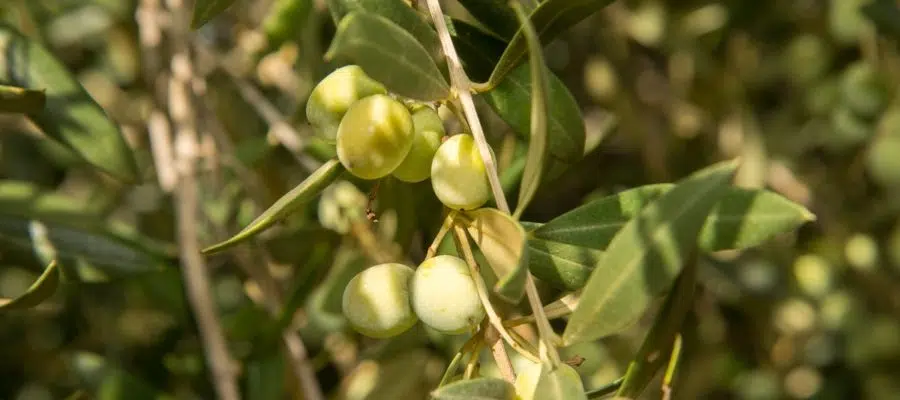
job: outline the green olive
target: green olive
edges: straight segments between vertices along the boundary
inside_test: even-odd
[[[309,122],[320,136],[324,139],[333,142],[337,134],[338,127],[344,115],[353,104],[363,98],[376,94],[387,94],[385,87],[365,74],[361,67],[353,64],[336,69],[316,85],[309,97],[306,107],[306,115]]]
[[[422,106],[412,111],[412,117],[415,135],[411,149],[400,165],[393,171],[392,175],[402,181],[414,183],[423,181],[431,176],[431,165],[434,155],[441,144],[441,139],[445,133],[442,120],[434,109],[426,106]]]
[[[413,122],[408,109],[401,103],[386,95],[377,94],[359,100],[347,111],[339,126],[337,136],[337,154],[340,161],[347,170],[357,177],[365,179],[377,179],[388,175],[397,168],[410,151],[414,140]]]
[[[481,158],[471,135],[465,134],[459,134],[449,138],[441,145],[435,155],[431,165],[431,177],[433,189],[437,197],[443,204],[452,209],[469,210],[477,208],[486,203],[490,196],[490,188],[486,173],[485,166]]]
[[[459,334],[464,333],[476,326],[485,317],[485,311],[479,298],[477,290],[467,265],[463,260],[457,257],[446,255],[442,255],[427,259],[417,268],[410,284],[412,307],[419,319],[428,326],[440,332],[448,334]]]
[[[406,265],[395,263],[385,263],[368,268],[360,272],[350,280],[343,293],[342,304],[343,313],[352,327],[358,332],[367,336],[375,338],[385,338],[395,336],[411,328],[418,320],[410,305],[409,294],[409,284],[414,273],[413,269]]]

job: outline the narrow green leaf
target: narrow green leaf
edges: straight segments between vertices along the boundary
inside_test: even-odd
[[[360,66],[369,76],[381,82],[393,92],[402,96],[423,101],[432,101],[446,99],[449,95],[449,85],[426,49],[408,32],[390,20],[376,14],[353,11],[343,18],[338,26],[334,39],[326,55],[326,60],[338,57],[345,58]]]
[[[457,381],[441,387],[431,393],[433,399],[438,400],[513,400],[516,394],[513,385],[501,379],[491,378],[476,378],[474,379]]]
[[[707,251],[742,249],[758,245],[778,234],[790,231],[804,223],[815,220],[815,216],[804,207],[768,190],[729,187],[708,217],[698,239],[699,247]],[[643,208],[673,188],[673,184],[652,184],[628,190],[587,203],[556,218],[534,230],[532,234],[535,238],[601,250],[606,249],[615,234],[631,219],[640,213]]]
[[[548,0],[541,3],[532,13],[530,18],[542,43],[548,43],[570,27],[580,22],[611,3],[613,0]],[[523,31],[520,29],[512,38],[487,82],[487,87],[491,88],[501,83],[505,76],[522,62],[527,46]]]
[[[570,400],[587,399],[581,378],[576,370],[567,364],[561,364],[554,369],[547,365],[543,365],[540,377],[539,378],[532,398],[536,400]]]
[[[456,49],[466,73],[473,81],[487,81],[494,67],[505,49],[506,43],[472,25],[462,21],[453,19],[448,26],[451,30],[451,35]]]
[[[45,107],[39,112],[28,116],[49,137],[70,148],[83,159],[113,177],[128,183],[139,181],[139,174],[133,155],[118,126],[110,120],[103,110],[62,64],[41,44],[22,35],[9,26],[0,23],[0,84],[15,86],[33,90],[43,90],[46,97]]]
[[[460,219],[464,221],[466,230],[481,251],[493,270],[498,279],[493,289],[496,294],[505,300],[515,304],[519,302],[524,295],[524,287],[529,255],[526,251],[526,233],[520,224],[510,216],[494,208],[482,208],[476,210],[465,212]]]
[[[29,287],[25,293],[13,299],[0,299],[0,312],[4,311],[25,309],[35,307],[50,297],[55,293],[59,283],[59,273],[56,260],[53,260],[46,268],[40,277]]]
[[[249,360],[246,367],[247,383],[247,400],[267,400],[280,398],[286,393],[285,386],[285,365],[283,356],[278,352],[263,354],[253,359]]]
[[[268,12],[262,24],[263,31],[266,37],[267,45],[270,49],[276,49],[286,41],[295,40],[308,26],[309,17],[314,8],[313,0],[276,0],[270,7]]]
[[[194,6],[191,24],[191,29],[196,29],[204,25],[219,14],[223,12],[235,2],[235,0],[196,0]]]
[[[532,238],[528,240],[529,269],[534,276],[549,284],[562,289],[577,290],[584,286],[593,270],[601,261],[604,253],[600,250]]]
[[[547,120],[548,106],[547,70],[544,60],[540,43],[534,28],[530,23],[520,4],[515,3],[514,9],[519,19],[528,44],[531,81],[530,141],[516,208],[513,214],[516,219],[520,219],[521,215],[530,203],[540,185],[547,151]]]
[[[577,161],[583,158],[585,139],[585,125],[579,107],[574,97],[562,81],[554,73],[548,73],[545,90],[547,111],[546,115],[548,148],[549,158],[565,162]],[[497,114],[520,136],[526,138],[530,137],[532,120],[528,104],[533,104],[533,94],[530,62],[518,67],[494,89],[480,95]]]
[[[706,218],[728,187],[738,165],[736,160],[713,165],[695,173],[680,182],[672,189],[644,209],[618,232],[612,240],[600,264],[594,269],[583,290],[583,294],[564,331],[563,342],[568,345],[600,338],[618,332],[632,323],[643,313],[657,295],[668,289],[682,269],[686,253],[696,246],[698,236]]]
[[[516,14],[513,9],[509,6],[509,2],[505,0],[459,0],[459,2],[477,21],[497,35],[505,40],[510,40],[516,33],[519,29],[521,20],[517,20]]]
[[[690,310],[693,303],[696,281],[697,267],[696,254],[688,263],[674,284],[652,326],[634,359],[630,364],[616,397],[637,398],[653,379],[658,371],[667,363],[676,337],[687,314]]]
[[[436,31],[426,20],[423,15],[417,12],[402,0],[357,0],[349,3],[352,10],[366,11],[387,18],[412,35],[425,49],[437,65],[442,65],[445,61],[440,41]]]
[[[258,234],[298,208],[311,200],[329,185],[345,170],[338,160],[332,159],[324,164],[316,171],[297,186],[279,199],[246,227],[237,234],[225,241],[209,247],[201,251],[205,254],[215,253],[243,242]]]
[[[9,113],[32,114],[40,112],[45,107],[46,97],[43,90],[31,90],[13,86],[0,85],[0,113]]]
[[[79,259],[117,271],[136,272],[152,270],[166,264],[173,255],[169,250],[137,234],[127,233],[106,222],[102,216],[83,203],[66,196],[43,191],[30,184],[12,181],[0,181],[0,240],[28,249],[39,246],[33,234],[38,222],[46,229],[46,237],[62,259]]]

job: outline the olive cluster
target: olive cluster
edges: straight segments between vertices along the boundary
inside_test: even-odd
[[[413,183],[431,179],[435,194],[442,203],[451,209],[466,210],[478,208],[487,202],[490,194],[485,167],[471,135],[464,133],[446,137],[443,122],[434,108],[422,103],[401,101],[387,91],[384,86],[367,75],[358,65],[340,67],[326,77],[313,89],[306,107],[307,119],[320,136],[336,144],[338,158],[347,171],[359,178],[370,180],[380,179],[391,175],[401,181]]]
[[[426,260],[414,270],[407,265],[396,263],[386,263],[367,268],[353,277],[343,292],[342,310],[350,325],[359,333],[376,338],[385,338],[395,336],[409,329],[420,320],[426,325],[440,332],[448,334],[461,334],[474,328],[484,317],[485,311],[480,301],[475,283],[465,262],[456,256],[440,255]]]

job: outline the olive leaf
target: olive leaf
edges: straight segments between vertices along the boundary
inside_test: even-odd
[[[0,181],[0,240],[28,249],[34,248],[38,245],[33,233],[39,222],[46,230],[46,237],[61,259],[80,259],[115,271],[138,272],[154,270],[168,263],[174,255],[174,250],[139,235],[105,222],[103,217],[83,202],[76,201],[69,197],[45,191],[25,182]]]
[[[541,366],[541,371],[533,394],[530,398],[536,399],[557,400],[570,400],[587,399],[580,376],[574,368],[566,364],[561,364],[554,369],[549,365],[545,364]]]
[[[585,140],[585,126],[580,109],[574,97],[562,81],[551,72],[547,77],[545,89],[547,111],[545,115],[547,126],[548,163],[554,158],[564,162],[578,161],[583,157]],[[528,139],[531,128],[531,114],[527,105],[532,102],[533,93],[531,77],[531,67],[529,62],[518,67],[509,74],[500,85],[489,91],[479,95],[518,135]]]
[[[637,398],[650,383],[660,368],[667,363],[676,337],[688,312],[693,304],[694,294],[696,285],[697,265],[696,252],[688,262],[669,293],[652,326],[641,346],[627,370],[622,384],[616,394],[617,397],[632,398]]]
[[[533,198],[541,182],[547,148],[547,104],[548,100],[547,91],[547,69],[543,58],[542,49],[537,35],[520,5],[516,4],[515,11],[521,23],[528,45],[531,82],[530,139],[516,208],[512,216],[518,220]]]
[[[497,61],[504,50],[506,43],[474,26],[460,20],[453,19],[448,24],[455,48],[466,73],[474,81],[483,81],[488,79]]]
[[[0,113],[9,113],[32,114],[40,112],[45,107],[46,97],[43,90],[31,90],[13,86],[0,85]]]
[[[504,0],[459,0],[459,2],[475,19],[488,29],[499,37],[505,40],[510,40],[519,29],[521,20],[517,20],[517,17],[513,9],[509,6],[509,2]]]
[[[516,397],[515,389],[512,384],[501,379],[493,378],[476,378],[474,379],[462,380],[448,384],[437,389],[431,393],[432,398],[437,400],[511,400]]]
[[[529,270],[534,276],[551,285],[562,289],[577,290],[584,286],[593,270],[602,259],[604,253],[599,250],[552,241],[530,238],[527,242],[527,246],[529,261]]]
[[[235,2],[235,0],[196,0],[193,11],[191,23],[191,28],[196,29],[202,26],[219,14],[223,12]]]
[[[118,126],[108,118],[104,111],[52,53],[37,41],[26,37],[7,25],[0,23],[0,84],[44,91],[46,100],[43,108],[38,112],[29,114],[29,118],[49,137],[71,149],[81,158],[113,177],[127,183],[139,181],[139,172],[131,151]]]
[[[36,306],[52,296],[56,291],[59,284],[59,273],[56,260],[52,260],[49,264],[39,278],[29,287],[25,293],[13,299],[0,299],[0,312],[5,311],[31,308]]]
[[[417,12],[402,0],[343,0],[341,5],[337,8],[340,14],[339,18],[335,20],[336,25],[348,13],[354,11],[366,12],[386,18],[412,35],[425,49],[438,66],[445,62],[439,37],[434,29],[425,19],[422,15]]]
[[[564,31],[600,10],[612,2],[612,0],[548,0],[541,3],[530,15],[530,19],[542,43],[548,43]],[[527,46],[524,32],[520,29],[512,38],[498,62],[486,84],[486,89],[490,89],[501,83],[509,72],[518,66],[525,54]]]
[[[647,308],[655,297],[669,288],[682,269],[686,253],[696,246],[698,236],[706,218],[728,187],[738,165],[735,160],[716,164],[699,171],[686,178],[645,208],[619,231],[612,240],[601,262],[593,271],[585,286],[578,305],[574,311],[563,334],[563,342],[568,345],[600,338],[620,331],[635,321]]]
[[[255,357],[247,361],[246,367],[247,385],[247,394],[246,398],[249,400],[263,400],[276,399],[286,393],[285,382],[285,365],[284,358],[279,352],[269,352]]]
[[[815,220],[815,216],[804,207],[768,190],[729,187],[708,217],[697,240],[702,250],[713,251],[741,249],[755,246],[781,233],[787,232],[804,223]],[[643,208],[673,188],[673,184],[652,184],[631,189],[587,203],[564,214],[535,229],[532,234],[534,238],[601,250],[605,249],[616,234],[626,223],[640,213]]]
[[[485,257],[498,279],[493,289],[496,294],[503,299],[512,303],[518,303],[524,295],[524,288],[528,262],[528,254],[526,250],[526,237],[525,232],[521,225],[509,215],[493,208],[483,208],[463,213],[460,217],[468,233]]]
[[[314,8],[314,0],[277,0],[272,3],[266,16],[262,23],[262,29],[266,37],[267,46],[271,49],[275,49],[285,42],[297,38],[303,30],[309,27],[308,20]]]
[[[258,234],[298,208],[311,200],[337,179],[345,171],[338,159],[332,159],[324,164],[317,170],[298,185],[280,198],[271,206],[238,233],[227,240],[206,248],[202,252],[206,254],[218,252],[243,242]]]
[[[354,11],[346,15],[339,24],[333,41],[325,56],[329,60],[339,57],[345,58],[358,65],[372,78],[383,83],[392,92],[408,98],[424,101],[432,101],[446,99],[449,95],[449,85],[426,49],[408,32],[390,20],[373,13]]]

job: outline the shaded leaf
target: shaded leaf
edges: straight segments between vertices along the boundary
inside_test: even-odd
[[[476,379],[462,380],[448,384],[439,388],[432,393],[432,398],[436,400],[510,400],[515,398],[515,389],[512,384],[501,379],[493,378],[474,378]]]
[[[145,381],[109,361],[105,358],[95,353],[83,352],[78,351],[68,357],[68,364],[69,368],[88,390],[93,398],[106,399],[116,399],[155,400],[171,399],[175,397],[165,395]]]
[[[865,4],[860,8],[860,12],[865,16],[872,21],[879,31],[896,39],[900,39],[900,8],[897,3],[891,0],[874,0]]]
[[[515,4],[515,11],[521,23],[528,45],[530,59],[531,91],[530,132],[530,139],[516,209],[513,215],[518,220],[533,198],[541,182],[547,148],[547,120],[548,106],[547,69],[545,65],[541,46],[533,27],[519,4]]]
[[[47,267],[39,278],[29,287],[25,293],[13,299],[0,299],[0,311],[5,311],[32,308],[38,305],[50,297],[55,293],[59,283],[59,273],[56,260],[53,260]]]
[[[680,182],[672,189],[644,209],[618,232],[612,240],[600,264],[594,269],[583,290],[583,294],[569,321],[563,336],[563,342],[568,345],[600,338],[618,332],[632,323],[643,313],[657,295],[668,289],[682,268],[686,253],[696,246],[698,236],[707,216],[726,190],[738,166],[737,162],[731,161],[713,165],[695,173]]]
[[[228,240],[206,248],[202,252],[206,254],[218,252],[250,239],[311,200],[337,179],[344,169],[338,160],[332,159],[324,164],[317,170],[298,185],[279,199],[246,227]]]
[[[45,107],[46,97],[43,90],[31,90],[13,86],[0,85],[0,113],[12,113],[31,114],[40,112]]]
[[[604,253],[599,250],[578,246],[532,238],[528,240],[529,269],[534,276],[549,284],[562,289],[575,290],[582,288],[588,280],[590,274],[602,259]]]
[[[448,25],[456,49],[466,73],[473,81],[484,81],[488,79],[497,61],[504,51],[506,43],[463,21],[453,19]]]
[[[787,232],[806,222],[815,220],[815,216],[802,206],[768,190],[729,187],[708,217],[701,231],[698,242],[700,248],[707,251],[741,249],[755,246],[781,233]],[[673,188],[673,184],[653,184],[631,189],[587,203],[556,218],[534,230],[533,234],[535,238],[602,250],[606,248],[616,233],[645,207]]]
[[[139,174],[133,155],[118,126],[110,120],[103,110],[62,64],[41,44],[22,35],[9,26],[0,23],[0,84],[11,85],[33,90],[43,90],[47,101],[41,112],[30,114],[29,118],[49,137],[67,146],[86,161],[113,177],[128,183],[139,181]]]
[[[408,32],[390,20],[372,13],[358,12],[351,12],[341,20],[333,41],[326,55],[326,60],[340,57],[345,58],[358,65],[372,78],[383,83],[390,91],[408,98],[424,101],[442,100],[449,96],[449,86],[446,80],[425,48]]]
[[[565,162],[579,161],[583,156],[585,140],[585,125],[579,107],[574,97],[560,79],[554,74],[550,73],[546,82],[547,108],[546,114],[548,150],[550,157]],[[516,68],[500,85],[490,91],[480,95],[501,118],[520,136],[528,138],[531,130],[531,114],[528,106],[532,101],[532,87],[529,62]]]
[[[235,2],[235,0],[196,0],[193,11],[191,23],[191,28],[196,29],[202,26],[219,14],[223,12]]]
[[[284,380],[285,376],[285,366],[284,359],[280,353],[276,352],[262,355],[247,362],[247,393],[246,398],[249,400],[263,400],[276,399],[282,397],[286,393]]]
[[[493,289],[496,294],[505,300],[514,303],[518,303],[524,295],[524,289],[528,260],[525,231],[517,221],[507,214],[493,208],[483,208],[463,213],[460,219],[464,222],[466,230],[485,257],[498,279]]]
[[[542,43],[549,43],[561,33],[598,11],[612,2],[612,0],[548,0],[543,2],[532,12],[530,19]],[[523,31],[520,29],[512,38],[487,82],[488,89],[502,82],[508,73],[518,66],[524,57],[527,47]]]
[[[509,6],[509,2],[504,0],[459,0],[459,2],[476,20],[501,38],[508,40],[512,38],[519,29],[520,24],[513,9]]]
[[[660,368],[667,363],[676,337],[686,316],[693,304],[694,295],[696,284],[697,264],[695,255],[686,265],[667,297],[652,326],[633,361],[630,363],[622,384],[617,392],[616,397],[637,398],[650,383]]]

